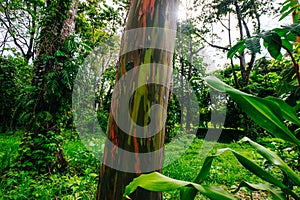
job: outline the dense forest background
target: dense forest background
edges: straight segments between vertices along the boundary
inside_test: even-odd
[[[160,172],[170,177],[200,184],[221,185],[227,193],[235,192],[233,196],[242,199],[299,199],[300,189],[299,173],[300,165],[299,147],[300,133],[299,125],[300,93],[299,55],[300,45],[299,2],[295,0],[279,1],[245,0],[182,1],[176,14],[179,19],[176,23],[177,36],[172,57],[173,80],[172,89],[168,95],[166,124],[163,133],[163,145],[165,149],[165,165]],[[123,59],[119,54],[126,25],[130,28],[130,1],[70,0],[38,0],[22,1],[0,0],[0,176],[0,199],[96,199],[104,199],[103,194],[109,190],[100,186],[102,158],[105,153],[105,136],[97,137],[98,131],[109,134],[111,130],[110,114],[112,99],[117,78],[120,74],[119,61]],[[240,152],[243,158],[229,153],[215,161],[215,167],[204,158],[213,155],[221,148],[231,148],[235,152]],[[217,199],[210,190],[196,188],[201,193],[188,198],[202,199],[206,196],[212,199]],[[165,199],[187,199],[178,191],[162,193]],[[131,1],[131,5],[152,5],[156,5],[154,0]],[[211,147],[204,157],[198,157],[204,144]],[[266,148],[278,153],[281,159],[264,154]],[[249,157],[262,168],[258,168],[246,162],[243,156]],[[156,2],[167,11],[173,3]],[[241,145],[237,142],[246,136],[251,144]],[[126,72],[135,67],[134,61],[126,63]],[[201,166],[209,166],[207,173],[202,170],[197,177]],[[258,175],[269,172],[272,178]],[[124,188],[136,175],[124,182]],[[275,24],[273,29],[265,29],[269,24]],[[264,183],[265,187],[248,183]],[[162,191],[144,186],[146,190]],[[179,157],[174,156],[171,152],[177,152]],[[230,165],[227,160],[234,160]]]

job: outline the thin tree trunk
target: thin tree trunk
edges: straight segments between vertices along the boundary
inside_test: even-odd
[[[234,80],[235,86],[238,90],[240,86],[239,87],[238,79],[236,73],[235,68],[232,57],[230,60],[231,60],[231,64],[232,72]],[[229,13],[228,18],[228,35],[229,43],[230,47],[232,47],[232,43],[231,30],[231,18]]]
[[[244,38],[243,28],[242,21],[242,17],[240,8],[237,0],[235,0],[234,3],[235,8],[237,17],[239,30],[240,34],[240,40],[243,40]],[[243,82],[243,86],[246,86],[247,81],[246,78],[247,77],[246,70],[246,69],[245,52],[241,52],[239,58],[240,62],[240,66],[242,78],[244,83]]]
[[[147,84],[135,90],[134,88],[140,82],[145,82],[149,81],[153,83],[159,80],[169,84],[171,80],[173,55],[173,49],[171,50],[156,47],[170,46],[174,47],[175,35],[169,34],[164,36],[165,31],[176,30],[176,12],[178,4],[178,0],[132,0],[126,26],[126,33],[123,38],[119,61],[117,67],[117,79],[120,84],[120,78],[129,77],[130,82],[121,84],[118,89],[114,88],[114,92],[118,91],[119,96],[113,95],[107,136],[102,167],[100,174],[99,184],[96,199],[107,200],[122,200],[125,187],[128,184],[136,177],[143,173],[154,171],[160,171],[163,164],[164,128],[159,129],[154,135],[149,134],[152,131],[149,124],[154,124],[155,128],[165,126],[162,123],[166,115],[166,111],[169,93],[169,89],[161,85],[155,84]],[[162,194],[157,192],[150,192],[139,188],[131,197],[133,199],[148,200],[158,200],[162,199]],[[161,112],[156,112],[150,117],[148,111],[156,104],[160,104],[165,110]],[[131,96],[130,101],[123,103],[117,103],[128,94]],[[122,128],[124,124],[129,127],[129,131]],[[164,66],[168,66],[169,70],[161,70]],[[158,27],[162,29],[151,29],[151,27]],[[135,126],[138,125],[143,128],[139,129]],[[131,117],[127,117],[129,111]]]

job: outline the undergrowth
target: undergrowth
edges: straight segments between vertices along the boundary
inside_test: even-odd
[[[33,172],[27,171],[19,171],[13,168],[17,156],[17,152],[21,139],[20,134],[9,135],[5,134],[0,134],[0,177],[0,199],[94,199],[98,182],[98,174],[101,164],[85,147],[79,139],[71,139],[64,142],[63,149],[69,164],[67,172],[60,174],[50,174],[38,175]],[[217,185],[222,185],[228,192],[233,191],[242,180],[248,181],[254,183],[263,182],[261,180],[243,168],[235,158],[229,152],[214,161],[212,169],[208,178],[204,184]],[[200,170],[203,161],[200,150],[203,143],[203,139],[194,139],[183,155],[178,159],[169,165],[164,167],[163,174],[174,178],[188,181],[192,181]],[[225,148],[229,147],[240,152],[244,155],[254,160],[263,165],[265,161],[247,145],[240,146],[236,141],[229,144],[208,142],[209,146],[213,146],[213,150],[208,154],[210,155],[216,152],[216,149]],[[164,193],[165,199],[178,199],[178,192]],[[246,191],[239,193],[240,199],[250,199],[251,194]],[[259,196],[255,199],[268,199],[267,194],[253,194]],[[167,151],[177,151],[177,147],[175,146]],[[272,168],[274,175],[279,174],[276,170]],[[204,197],[199,195],[199,199],[205,199]],[[270,142],[271,138],[266,141]],[[185,144],[184,140],[181,144]]]

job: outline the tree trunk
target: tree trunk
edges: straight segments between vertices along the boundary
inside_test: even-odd
[[[168,87],[171,83],[172,71],[172,66],[176,27],[176,17],[178,4],[179,0],[132,0],[125,30],[123,37],[119,61],[117,65],[117,81],[112,100],[107,137],[97,193],[96,199],[107,200],[118,200],[123,199],[124,188],[128,184],[136,177],[143,173],[155,171],[161,171],[163,160],[163,150],[164,142],[166,110],[170,91]],[[150,192],[139,188],[131,197],[132,199],[151,200],[162,199],[162,194],[157,192]],[[158,109],[156,104],[160,104],[162,109]]]
[[[62,115],[68,113],[62,113],[63,108],[66,104],[71,103],[71,90],[64,85],[60,85],[51,92],[52,84],[60,79],[59,75],[64,66],[65,57],[60,57],[54,54],[59,50],[63,52],[64,43],[74,31],[75,22],[75,18],[78,6],[77,1],[67,0],[52,0],[46,1],[46,13],[41,23],[42,29],[40,34],[37,54],[37,58],[34,63],[34,77],[32,81],[32,86],[34,89],[28,96],[27,114],[28,112],[27,122],[25,126],[25,133],[21,145],[20,154],[21,168],[36,170],[41,173],[58,171],[63,172],[68,164],[64,157],[61,147],[60,131],[63,125],[58,124],[61,119]],[[58,9],[61,13],[56,13]]]
[[[238,26],[240,34],[240,40],[242,40],[244,39],[244,35],[242,21],[242,17],[240,7],[237,0],[235,0],[234,3],[236,13],[238,22]],[[239,56],[240,64],[241,73],[243,81],[243,86],[246,86],[247,81],[246,66],[245,55],[245,51],[241,52]]]

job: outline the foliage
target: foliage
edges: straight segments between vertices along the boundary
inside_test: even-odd
[[[0,42],[0,48],[1,56],[6,55],[14,55],[19,54],[19,56],[28,61],[34,58],[36,53],[35,48],[35,42],[37,38],[38,32],[38,26],[39,20],[42,14],[39,10],[43,10],[44,6],[44,1],[40,0],[36,0],[32,1],[0,1],[0,22],[1,26],[0,30],[3,35]]]
[[[119,7],[116,9],[113,7],[108,6],[105,2],[102,2],[98,0],[94,1],[89,0],[85,1],[79,3],[78,12],[76,20],[76,31],[80,33],[82,38],[87,41],[87,44],[93,48],[102,45],[102,41],[112,36],[117,31],[118,27],[123,24],[121,12],[122,12],[122,8]]]
[[[92,154],[86,150],[80,140],[70,140],[66,139],[63,144],[63,149],[66,157],[70,164],[68,172],[64,175],[40,175],[36,176],[25,171],[17,171],[7,170],[0,173],[1,178],[0,185],[0,195],[6,199],[14,199],[19,198],[36,199],[35,194],[37,193],[41,199],[43,194],[46,199],[56,198],[61,199],[94,199],[94,191],[96,190],[98,178],[97,174],[100,164],[98,160],[94,158]],[[214,162],[218,164],[212,164],[209,176],[205,179],[205,184],[210,185],[224,185],[225,189],[231,191],[236,189],[232,186],[243,180],[250,182],[258,183],[262,181],[253,175],[242,167],[230,152],[224,152],[220,157],[216,158]],[[196,138],[184,155],[173,163],[163,168],[163,174],[178,179],[189,181],[193,180],[196,176],[203,161],[199,154],[204,141]],[[2,145],[0,148],[0,156],[1,162],[7,163],[1,155],[6,153],[10,163],[14,163],[16,158],[17,149],[21,139],[19,135],[15,135],[0,134],[0,142]],[[237,143],[224,144],[213,142],[209,142],[210,146],[214,146],[213,154],[217,149],[229,147],[249,158],[254,159],[262,165],[266,163],[263,158],[259,157],[252,147],[245,144],[242,146]],[[164,193],[164,199],[176,199],[180,196],[179,191]],[[281,141],[269,138],[261,143],[271,145],[275,142],[279,145],[284,143]],[[245,199],[248,197],[247,191],[242,189],[234,196],[244,195]],[[253,195],[260,195],[260,200],[268,194],[263,193],[254,192]],[[269,169],[274,176],[278,173],[272,169]],[[169,151],[178,151],[176,146]],[[196,199],[203,199],[203,196],[198,195]],[[288,148],[288,143],[284,145]]]
[[[223,91],[229,94],[242,108],[247,114],[250,117],[260,126],[276,137],[280,138],[291,143],[299,148],[300,146],[300,141],[288,128],[284,123],[283,119],[289,121],[299,127],[300,123],[295,109],[282,100],[270,97],[266,98],[260,98],[244,93],[229,86],[214,77],[207,77],[206,82],[215,89]],[[236,152],[233,152],[238,159],[243,165],[245,167],[253,173],[275,186],[279,187],[284,194],[290,195],[297,199],[297,195],[292,191],[295,186],[300,186],[300,180],[298,175],[275,153],[256,143],[246,138],[244,140],[249,142],[269,163],[280,168],[285,178],[289,183],[287,186],[279,180],[271,176],[265,171],[261,171],[262,169],[252,162],[239,156]],[[281,195],[277,196],[277,192],[272,193],[277,198],[282,199]]]
[[[276,28],[269,31],[266,31],[249,38],[242,40],[241,40],[229,50],[227,55],[229,58],[233,58],[233,57],[236,53],[241,52],[246,48],[247,48],[253,52],[260,52],[261,45],[260,44],[260,39],[262,39],[264,43],[264,45],[267,49],[272,57],[276,59],[280,59],[282,58],[281,49],[282,48],[289,52],[293,52],[293,44],[296,40],[296,36],[300,35],[300,23],[295,23],[288,26],[284,26],[281,28]]]
[[[19,106],[20,101],[23,99],[26,94],[25,90],[30,83],[31,78],[32,66],[27,65],[27,61],[20,57],[15,57],[10,56],[6,57],[0,57],[0,91],[1,95],[0,100],[1,103],[0,107],[0,129],[2,132],[6,132],[6,130],[15,130],[23,126],[22,122],[17,122],[19,117],[22,112]]]
[[[281,73],[281,68],[278,66],[272,65],[271,61],[267,60],[264,56],[254,63],[254,68],[252,72],[249,80],[249,84],[245,87],[241,88],[241,90],[247,93],[260,97],[273,96],[277,97],[280,95],[277,88],[281,84],[280,82],[282,78],[280,75]],[[241,109],[239,105],[236,104],[230,96],[228,96],[226,106],[226,118],[224,123],[224,127],[231,128],[240,129],[244,130],[251,139],[255,139],[258,137],[264,137],[265,135],[261,128],[254,123]],[[224,82],[232,86],[235,85],[233,76],[232,75],[232,68],[228,67],[223,70],[219,71],[220,76]],[[237,79],[241,86],[242,79],[241,74],[238,66],[235,66],[235,70]]]
[[[63,158],[63,154],[58,151],[59,145],[63,140],[62,136],[57,131],[61,132],[68,128],[72,128],[71,103],[73,84],[79,65],[81,65],[83,61],[83,55],[91,49],[75,35],[66,40],[63,47],[55,52],[52,56],[46,55],[40,56],[40,62],[47,63],[53,63],[53,65],[44,76],[43,79],[39,79],[40,83],[25,88],[26,94],[26,98],[21,101],[19,106],[25,108],[20,118],[27,128],[27,131],[24,135],[19,151],[20,162],[16,167],[23,169],[27,168],[44,173],[58,169],[63,170],[66,166],[57,164],[54,158],[56,157]],[[49,107],[43,110],[44,104],[49,103],[49,102],[54,103],[55,107]],[[43,92],[43,105],[37,100],[41,91]],[[44,83],[45,90],[40,90]],[[41,130],[46,131],[47,134],[43,134]],[[41,131],[34,132],[34,130],[39,130]],[[57,66],[60,70],[55,69]],[[57,110],[54,114],[53,110]]]
[[[275,136],[300,147],[300,142],[290,130],[284,124],[283,119],[289,120],[299,126],[300,126],[300,121],[297,116],[295,110],[283,101],[279,99],[271,98],[260,98],[244,93],[229,86],[214,77],[208,77],[204,79],[209,86],[219,91],[228,93],[254,121],[256,123],[268,131]],[[251,146],[271,164],[279,168],[282,172],[283,180],[278,179],[280,178],[274,176],[254,162],[250,160],[236,151],[228,148],[218,150],[217,154],[206,158],[199,173],[194,181],[201,184],[205,179],[209,173],[213,160],[226,151],[231,151],[241,164],[248,170],[269,184],[254,184],[244,181],[241,182],[235,193],[242,187],[246,187],[251,190],[265,190],[270,192],[274,199],[285,199],[284,195],[289,195],[298,200],[298,197],[293,190],[295,186],[300,186],[300,179],[297,173],[291,168],[275,153],[253,141],[248,138],[244,138],[242,141],[249,142]],[[156,173],[154,173],[147,175],[143,175],[135,179],[127,187],[124,195],[127,195],[134,191],[138,186],[155,191],[165,191],[177,189],[183,186],[189,185],[193,185],[194,189],[183,189],[181,195],[181,199],[194,199],[198,190],[203,194],[208,195],[206,192],[198,188],[192,183],[184,182],[162,176]],[[280,188],[275,190],[274,186]],[[148,181],[143,180],[149,177]],[[212,199],[215,197],[208,196]],[[161,187],[163,183],[165,187]]]
[[[298,88],[297,77],[295,73],[295,70],[294,65],[291,59],[284,57],[280,60],[272,60],[272,61],[271,65],[281,70],[279,74],[281,76],[279,84],[276,85],[276,89],[279,96],[291,105],[295,106],[300,96],[299,90]],[[294,59],[298,64],[300,60],[299,53],[297,53],[300,49],[299,43],[294,43],[295,47],[293,53]]]
[[[260,39],[262,39],[264,45],[267,49],[270,55],[277,60],[281,60],[282,56],[281,49],[284,49],[288,54],[292,62],[294,72],[296,78],[298,82],[298,86],[300,86],[299,64],[295,58],[297,55],[297,50],[295,55],[293,54],[294,50],[294,44],[296,40],[297,36],[300,36],[300,22],[285,26],[281,28],[276,28],[272,30],[263,32],[256,35],[257,36],[250,37],[246,39],[241,40],[229,50],[227,56],[232,59],[237,53],[241,53],[247,48],[253,52],[260,52],[261,45],[260,44]]]
[[[299,11],[300,5],[298,0],[287,0],[282,3],[282,10],[281,8],[280,13],[283,15],[280,17],[280,21],[281,20],[285,18],[292,13],[293,13],[294,17],[293,15],[293,20],[294,22],[298,22],[299,20]]]
[[[157,172],[154,172],[149,174],[144,174],[135,179],[126,187],[124,197],[131,198],[127,197],[138,188],[136,187],[141,187],[148,190],[160,192],[165,192],[182,188],[187,187],[187,190],[182,190],[181,197],[179,198],[189,200],[194,199],[197,191],[207,196],[211,199],[217,200],[222,199],[235,199],[220,188],[209,186],[202,186],[198,184],[190,182],[182,181],[170,178],[161,174]]]
[[[286,164],[280,157],[276,155],[276,153],[269,150],[255,142],[254,142],[248,138],[244,138],[243,141],[249,142],[263,157],[269,161],[269,163],[280,168],[283,174],[290,178],[292,185],[288,185],[280,180],[276,178],[267,171],[259,166],[254,162],[241,155],[241,154],[231,149],[227,148],[218,150],[218,153],[213,156],[207,157],[203,165],[202,169],[197,178],[201,179],[206,176],[210,169],[213,159],[219,156],[226,151],[231,151],[241,164],[247,169],[259,177],[263,180],[267,181],[271,185],[265,184],[255,184],[255,187],[253,184],[243,181],[241,182],[239,186],[235,192],[236,192],[242,187],[247,187],[252,190],[265,190],[269,191],[272,195],[274,199],[285,199],[282,193],[290,195],[297,199],[297,195],[292,191],[293,186],[299,186],[300,182],[299,176],[289,167]],[[274,189],[272,185],[279,187],[280,191]]]
[[[17,152],[18,146],[20,142],[20,138],[16,135],[8,135],[6,132],[5,134],[1,133],[0,136],[0,164],[1,162],[0,169],[0,174],[4,172],[10,167],[13,165],[17,156]]]
[[[66,140],[63,144],[63,149],[67,158],[70,163],[68,172],[63,175],[57,174],[41,174],[39,175],[31,171],[25,170],[18,170],[14,168],[7,168],[6,164],[9,162],[12,164],[16,162],[17,156],[17,150],[21,137],[18,135],[12,135],[0,134],[0,143],[2,144],[0,148],[0,158],[6,168],[5,170],[0,170],[1,181],[0,182],[0,192],[1,198],[8,199],[51,199],[55,198],[62,199],[94,199],[94,192],[97,186],[97,173],[99,169],[99,161],[93,157],[91,153],[87,151],[83,145],[79,140],[73,141]],[[3,155],[4,152],[7,156]]]
[[[229,86],[224,83],[218,79],[214,77],[207,77],[205,79],[208,84],[216,90],[225,92],[231,96],[242,108],[251,119],[260,126],[268,131],[276,137],[281,138],[297,145],[300,145],[300,142],[290,130],[284,125],[283,119],[286,119],[300,126],[300,122],[296,114],[296,111],[282,100],[273,98],[261,98],[251,95],[244,93]]]
[[[230,59],[233,72],[234,82],[236,88],[243,87],[249,85],[249,80],[251,73],[254,68],[254,64],[258,51],[254,51],[250,52],[245,50],[245,44],[239,41],[234,47],[233,45],[233,41],[238,39],[243,41],[245,38],[249,38],[253,35],[261,32],[262,23],[261,18],[264,15],[269,15],[273,12],[276,13],[277,11],[274,7],[274,1],[233,0],[227,0],[219,1],[215,0],[209,1],[202,1],[198,0],[196,4],[199,5],[202,11],[198,18],[201,24],[200,28],[195,28],[195,34],[210,46],[223,52],[231,53],[234,49],[240,53],[236,57],[239,62],[239,69],[241,73],[241,81],[238,83],[236,76],[233,59]],[[223,40],[226,36],[229,42],[225,45],[218,44],[217,41],[222,38]],[[246,41],[248,46],[255,46],[258,40],[256,39]],[[234,31],[239,34],[235,37]],[[214,29],[215,25],[216,26],[221,28]]]
[[[265,147],[277,153],[287,165],[291,167],[294,171],[300,170],[300,165],[299,167],[298,160],[299,148],[298,148],[295,146],[291,146],[290,143],[278,138],[264,137],[266,138],[262,138],[257,141]],[[264,165],[267,170],[268,170],[274,167],[267,161],[265,161]]]
[[[167,113],[167,119],[165,129],[166,130],[165,134],[166,134],[165,138],[165,142],[167,143],[171,141],[175,136],[175,135],[178,130],[180,122],[181,113],[180,106],[178,100],[174,94],[170,97],[168,104]]]

